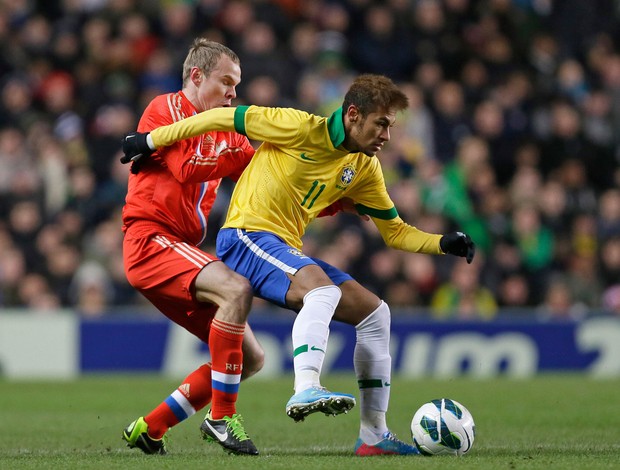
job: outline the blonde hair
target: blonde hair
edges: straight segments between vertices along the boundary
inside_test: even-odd
[[[199,67],[207,77],[209,76],[223,55],[228,56],[235,64],[240,64],[240,60],[236,53],[227,47],[217,42],[209,40],[205,38],[196,38],[190,48],[183,65],[183,85],[186,85],[193,67]]]

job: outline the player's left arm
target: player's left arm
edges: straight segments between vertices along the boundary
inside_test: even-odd
[[[410,252],[430,254],[450,254],[461,257],[465,257],[470,265],[475,255],[475,245],[470,236],[460,231],[452,232],[443,235],[428,233],[406,223],[397,215],[395,207],[393,211],[396,216],[392,217],[371,216],[386,244],[391,247]],[[358,207],[361,213],[368,213],[363,210]]]
[[[147,138],[147,142],[150,148],[155,149],[168,146],[178,141],[204,134],[210,131],[235,131],[235,112],[236,108],[230,107],[223,107],[221,108],[215,108],[199,113],[187,118],[166,126],[159,127],[151,131]]]
[[[469,236],[461,232],[452,232],[444,235],[428,233],[404,222],[398,213],[386,189],[379,161],[373,161],[364,175],[362,189],[357,190],[356,208],[359,213],[369,215],[377,227],[383,239],[387,246],[409,252],[439,255],[440,254],[450,254],[467,258],[468,263],[472,262],[475,252],[475,245]]]
[[[440,247],[440,240],[442,235],[428,233],[406,223],[398,216],[395,208],[387,213],[396,214],[396,217],[390,218],[383,218],[383,215],[370,216],[377,227],[383,239],[387,246],[404,251],[437,255],[444,254]]]
[[[472,263],[475,253],[475,245],[469,235],[459,231],[449,233],[444,235],[428,233],[406,223],[398,215],[394,218],[370,215],[379,230],[383,239],[388,246],[405,251],[418,253],[433,254],[450,254],[466,258],[468,263]],[[364,209],[358,208],[361,213],[365,213]],[[392,213],[397,214],[395,207]]]

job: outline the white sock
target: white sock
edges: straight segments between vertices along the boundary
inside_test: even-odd
[[[378,308],[356,326],[356,344],[354,354],[354,365],[360,391],[360,412],[361,416],[360,429],[360,438],[369,445],[373,445],[382,440],[384,434],[388,429],[386,421],[386,414],[389,402],[391,377],[391,357],[389,351],[391,315],[388,305],[382,301]]]
[[[304,296],[304,304],[297,316],[292,329],[292,337],[294,356],[295,394],[314,386],[320,386],[320,375],[329,337],[329,325],[341,296],[339,287],[332,285],[313,289]]]

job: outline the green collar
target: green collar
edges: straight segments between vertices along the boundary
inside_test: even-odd
[[[328,119],[328,132],[334,148],[338,148],[344,142],[345,138],[345,133],[342,116],[343,112],[342,107],[339,107]]]

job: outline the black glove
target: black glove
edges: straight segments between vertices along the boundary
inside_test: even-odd
[[[472,263],[475,253],[475,245],[470,236],[462,232],[456,231],[458,232],[453,232],[443,235],[440,241],[440,248],[445,253],[466,258],[468,264]]]
[[[131,172],[137,174],[140,169],[141,163],[145,157],[149,157],[154,151],[147,144],[147,133],[132,132],[125,136],[122,141],[122,148],[124,155],[120,158],[121,163],[126,164],[132,162]]]

